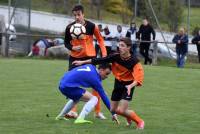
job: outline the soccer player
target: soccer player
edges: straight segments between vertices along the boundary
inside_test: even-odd
[[[76,60],[84,60],[96,57],[97,54],[96,53],[95,48],[93,42],[93,35],[95,36],[98,42],[101,52],[102,57],[105,57],[107,54],[106,47],[105,49],[104,41],[99,31],[98,26],[97,26],[93,23],[87,20],[85,20],[84,15],[84,9],[82,5],[76,5],[72,10],[72,12],[75,18],[75,21],[70,24],[66,27],[65,36],[65,47],[72,51],[69,57],[69,70],[74,69],[72,68],[77,67],[76,65],[72,65],[72,62]],[[85,26],[86,30],[86,34],[83,39],[74,39],[71,37],[70,30],[71,26],[76,23],[80,23]],[[100,104],[100,98],[98,94],[94,89],[93,91],[93,95],[96,95],[98,99],[98,102],[95,108],[96,117],[102,119],[106,119],[102,113],[99,111],[101,111]],[[75,107],[75,109],[70,113],[73,113],[77,111]]]
[[[131,53],[131,42],[130,38],[125,37],[127,38],[121,38],[119,44],[119,53],[116,53],[103,58],[95,58],[83,61],[77,61],[73,62],[73,64],[78,65],[86,64],[90,63],[95,64],[112,63],[112,71],[115,77],[114,89],[112,93],[111,100],[111,111],[116,113],[119,115],[126,117],[128,125],[130,126],[133,120],[136,124],[138,129],[144,129],[144,122],[134,111],[130,110],[128,106],[130,101],[132,100],[133,93],[136,86],[141,86],[143,82],[144,74],[143,68],[141,64],[137,58]]]
[[[110,102],[108,98],[103,89],[101,81],[107,78],[108,76],[111,72],[111,65],[109,64],[105,64],[99,65],[98,70],[97,70],[95,66],[90,64],[80,66],[73,69],[65,73],[63,77],[61,78],[59,86],[59,89],[64,96],[65,96],[70,99],[69,100],[66,104],[63,109],[60,113],[56,118],[56,120],[60,120],[65,119],[65,114],[69,112],[73,106],[77,104],[80,101],[85,101],[86,103],[83,108],[77,119],[76,119],[74,123],[76,124],[85,123],[92,123],[91,121],[85,120],[85,116],[88,115],[97,103],[98,99],[89,92],[82,88],[93,88],[98,92],[104,103],[110,112]]]

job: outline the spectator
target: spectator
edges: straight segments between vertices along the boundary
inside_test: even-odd
[[[115,37],[117,40],[118,41],[123,37],[124,37],[122,30],[122,26],[121,25],[117,25],[117,32],[115,36]]]
[[[143,22],[143,24],[141,25],[137,34],[137,39],[144,41],[151,41],[151,33],[153,36],[153,40],[155,40],[155,36],[156,36],[155,32],[153,28],[149,23],[147,19],[144,19]],[[141,55],[145,58],[144,63],[145,64],[147,64],[149,61],[149,64],[152,64],[152,60],[149,56],[149,53],[148,53],[150,45],[150,42],[141,42],[140,45],[140,51]]]
[[[54,42],[50,39],[48,39],[42,38],[44,39],[39,39],[37,40],[33,43],[31,52],[27,55],[29,56],[46,56],[47,49],[53,46],[54,46]]]
[[[130,38],[132,42],[132,51],[134,56],[138,55],[136,54],[137,52],[136,53],[137,47],[137,43],[133,41],[137,40],[136,39],[136,36],[137,30],[135,22],[131,22],[130,24],[130,28],[127,30],[126,37]]]
[[[95,49],[97,57],[100,57],[98,56],[102,57],[100,48],[97,40],[95,36],[94,35],[94,39]],[[103,34],[104,30],[102,26],[102,24],[98,24],[98,28],[101,35]]]
[[[101,34],[102,34],[104,30],[102,24],[98,24],[98,27]]]
[[[107,52],[108,55],[112,53],[113,53],[112,46],[112,42],[113,38],[109,29],[107,25],[104,29],[104,36],[103,34],[104,39]]]
[[[188,51],[188,37],[185,32],[185,29],[184,28],[180,28],[179,31],[179,33],[175,35],[172,41],[174,42],[172,43],[176,43],[176,47],[177,61],[177,67],[182,68],[184,67],[185,61],[185,57]]]
[[[55,46],[64,45],[64,39],[60,38],[55,38],[53,41]]]
[[[198,53],[198,59],[200,64],[200,30],[199,30],[196,36],[192,39],[192,43],[195,44],[196,44]]]

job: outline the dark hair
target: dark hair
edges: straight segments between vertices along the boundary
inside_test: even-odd
[[[132,46],[132,42],[130,38],[126,37],[122,37],[121,39],[120,37],[120,41],[124,42],[128,47],[131,47]]]
[[[104,63],[106,64],[100,64],[98,67],[98,69],[105,69],[109,68],[111,71],[111,65],[108,63]]]
[[[81,5],[75,5],[72,10],[72,12],[75,11],[82,11],[80,12],[84,13],[84,7]]]

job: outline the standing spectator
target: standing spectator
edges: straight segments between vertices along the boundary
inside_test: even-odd
[[[112,37],[111,33],[107,25],[104,29],[104,33],[103,37],[104,35],[105,44],[107,52],[108,55],[112,53],[113,52],[112,49],[112,45],[113,35]]]
[[[102,34],[104,30],[102,24],[98,24],[98,27],[101,34]]]
[[[121,38],[125,37],[123,32],[122,27],[121,25],[117,25],[117,33],[116,33],[113,41],[112,42],[112,51],[115,52],[118,50],[118,43],[116,42],[119,42]]]
[[[117,32],[115,36],[115,37],[117,40],[118,41],[123,37],[124,37],[122,30],[122,26],[121,25],[117,25]]]
[[[102,37],[97,26],[92,22],[85,19],[84,14],[84,7],[81,5],[77,5],[73,7],[72,12],[74,16],[75,21],[70,24],[66,27],[65,35],[65,39],[64,43],[66,48],[68,48],[71,52],[69,58],[69,67],[68,69],[70,70],[78,66],[72,65],[72,62],[76,60],[83,60],[92,58],[96,57],[96,53],[95,48],[93,42],[94,38],[92,37],[95,36],[98,41],[100,49],[101,49],[102,56],[105,57],[107,54],[103,38]],[[86,30],[86,33],[84,39],[73,39],[70,33],[70,29],[73,24],[76,24],[74,23],[79,23],[85,26]],[[98,98],[98,102],[96,106],[95,107],[95,117],[102,119],[105,119],[104,115],[99,111],[101,110],[100,103],[100,97],[98,94],[94,89],[93,91],[93,95],[94,95]],[[68,114],[69,116],[70,117],[77,117],[76,109],[75,109]],[[70,113],[71,113],[73,114],[70,115]]]
[[[98,58],[98,56],[102,57],[99,45],[97,40],[95,36],[94,38],[95,50]],[[102,26],[102,24],[98,24],[98,28],[101,35],[103,34],[104,30]]]
[[[177,61],[177,67],[182,68],[184,67],[185,61],[185,57],[188,51],[188,37],[185,32],[185,29],[184,28],[180,28],[179,31],[179,33],[175,35],[172,41],[174,42],[172,43],[176,43],[176,47]]]
[[[140,27],[137,35],[137,39],[141,40],[142,41],[151,41],[151,33],[153,36],[153,40],[155,40],[155,36],[156,36],[155,32],[153,28],[149,23],[147,19],[145,19],[144,18],[143,23]],[[147,64],[149,62],[150,65],[152,63],[152,59],[149,57],[149,53],[148,53],[150,45],[150,43],[148,42],[141,42],[140,45],[140,51],[141,55],[145,58],[144,63],[145,64]]]
[[[198,59],[200,64],[200,30],[199,30],[196,36],[192,39],[192,43],[195,44],[196,44],[198,53]]]
[[[137,51],[136,53],[137,47],[137,43],[135,42],[136,38],[136,35],[137,31],[136,24],[135,22],[131,22],[130,24],[130,28],[127,30],[126,37],[130,38],[132,42],[132,49],[133,55],[135,55],[136,57],[137,53],[136,55]]]

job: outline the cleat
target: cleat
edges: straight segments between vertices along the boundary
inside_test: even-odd
[[[70,120],[68,119],[64,116],[58,116],[54,119],[57,120]]]
[[[118,119],[117,114],[114,114],[112,117],[112,121],[115,121],[119,126],[120,123]]]
[[[129,127],[131,126],[132,122],[132,120],[127,118],[127,122],[126,126]]]
[[[141,122],[137,124],[136,129],[143,130],[145,125],[145,124],[143,120]]]
[[[91,121],[86,120],[81,118],[77,119],[74,121],[74,124],[93,124],[93,122]]]
[[[99,112],[101,113],[97,113],[95,116],[95,117],[100,119],[103,120],[108,119],[102,114],[104,113]]]
[[[65,118],[72,118],[76,119],[78,116],[77,112],[71,111],[69,113],[65,114]]]

